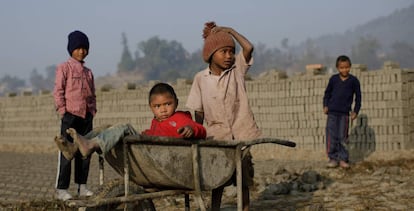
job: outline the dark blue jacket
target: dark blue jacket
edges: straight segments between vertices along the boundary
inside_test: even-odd
[[[335,74],[330,78],[324,94],[323,103],[324,107],[328,107],[328,113],[335,114],[344,114],[349,115],[354,98],[355,93],[355,105],[353,111],[358,114],[361,107],[361,96],[360,83],[358,79],[354,76],[350,74],[348,78],[344,81],[341,80],[339,74]]]

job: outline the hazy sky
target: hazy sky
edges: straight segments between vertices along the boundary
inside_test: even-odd
[[[39,73],[44,74],[47,66],[60,63],[66,60],[69,56],[66,49],[68,33],[74,30],[81,30],[89,36],[90,42],[90,53],[86,60],[86,65],[92,69],[96,77],[110,73],[115,73],[122,52],[121,37],[122,32],[126,33],[131,53],[135,51],[138,43],[154,36],[171,41],[175,40],[183,44],[184,48],[191,52],[201,48],[203,40],[201,36],[204,22],[214,20],[219,25],[230,26],[246,36],[254,44],[263,43],[270,47],[278,47],[282,38],[288,38],[290,44],[296,44],[307,39],[330,33],[340,33],[378,17],[388,15],[396,10],[414,4],[414,0],[279,0],[212,0],[208,1],[186,0],[125,0],[119,1],[97,0],[74,0],[68,1],[46,0],[2,0],[0,4],[0,27],[1,31],[0,40],[0,78],[7,74],[13,76],[26,79],[35,67]]]

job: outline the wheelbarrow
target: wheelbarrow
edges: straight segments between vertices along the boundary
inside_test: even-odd
[[[124,177],[124,195],[115,197],[105,198],[96,198],[93,200],[72,200],[67,203],[69,207],[104,207],[109,204],[132,203],[141,204],[140,208],[133,208],[136,210],[156,210],[151,199],[168,196],[183,194],[185,195],[185,210],[190,210],[189,203],[189,195],[193,194],[199,205],[200,210],[206,210],[204,201],[201,196],[202,191],[209,191],[222,186],[230,181],[235,172],[236,173],[237,203],[237,210],[242,210],[242,157],[243,151],[256,144],[271,143],[278,144],[290,147],[296,147],[295,143],[290,141],[271,138],[264,138],[247,141],[190,140],[165,137],[154,137],[142,135],[129,135],[117,144],[110,152],[105,155],[105,159],[114,170],[120,175]],[[131,185],[138,186],[138,190],[135,189],[131,194]]]

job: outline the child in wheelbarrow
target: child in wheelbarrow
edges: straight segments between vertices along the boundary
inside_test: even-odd
[[[251,109],[248,102],[245,84],[245,77],[248,70],[253,62],[252,54],[253,50],[253,45],[242,35],[230,27],[217,26],[214,22],[209,22],[205,24],[203,32],[204,43],[203,50],[203,59],[209,66],[195,75],[193,82],[187,101],[186,106],[195,111],[195,118],[198,123],[202,124],[206,120],[207,137],[217,140],[250,140],[260,138],[261,132],[257,126]],[[250,202],[249,195],[249,188],[253,183],[253,178],[254,170],[252,165],[251,156],[248,149],[245,149],[242,163],[243,173],[243,209],[248,211]],[[224,186],[213,190],[212,195],[212,210],[219,210]],[[235,52],[235,43],[235,39],[241,47],[241,51],[237,55]]]
[[[178,104],[178,99],[174,90],[173,87],[165,83],[158,83],[151,88],[149,95],[149,105],[151,110],[154,115],[150,128],[142,132],[142,134],[150,136],[160,136],[182,138],[206,139],[206,130],[202,125],[193,121],[190,112],[176,111]],[[67,133],[73,138],[75,143],[68,142],[60,136],[55,137],[55,141],[57,145],[67,159],[71,159],[74,155],[78,148],[81,153],[85,158],[95,151],[104,155],[108,152],[126,135],[134,134],[134,128],[129,124],[116,124],[118,125],[111,126],[100,131],[96,130],[93,131],[84,136],[79,135],[74,128],[68,128]]]

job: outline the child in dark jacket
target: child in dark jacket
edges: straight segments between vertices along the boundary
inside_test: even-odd
[[[323,102],[323,106],[324,113],[328,115],[326,127],[326,148],[329,161],[327,166],[333,168],[339,165],[343,168],[349,168],[349,154],[344,145],[348,138],[348,134],[349,116],[352,120],[356,119],[361,107],[361,96],[360,83],[356,76],[349,74],[351,66],[351,61],[346,55],[340,55],[336,61],[336,66],[339,73],[334,75],[330,78],[324,94]],[[355,105],[353,111],[351,108],[354,98],[355,96]]]

